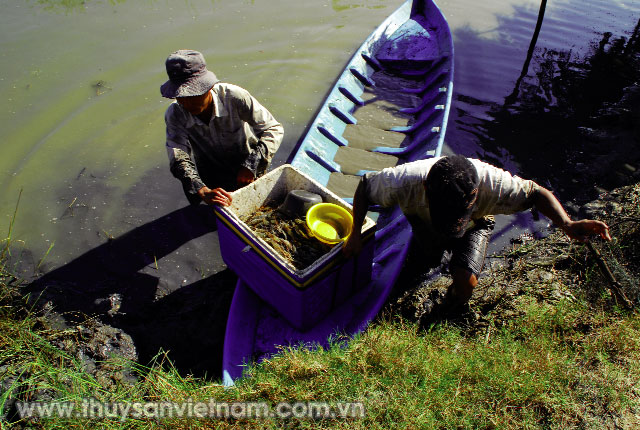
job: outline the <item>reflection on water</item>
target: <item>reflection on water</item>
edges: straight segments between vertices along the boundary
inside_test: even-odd
[[[509,157],[519,165],[522,174],[552,188],[565,200],[573,199],[583,202],[596,197],[599,191],[624,184],[626,180],[613,173],[618,169],[621,173],[631,165],[631,172],[640,165],[633,166],[640,158],[634,135],[637,131],[637,124],[633,121],[625,123],[623,109],[607,110],[608,104],[618,102],[631,85],[640,79],[639,41],[640,21],[630,32],[630,38],[605,32],[600,40],[591,44],[588,52],[583,56],[570,50],[559,50],[542,47],[536,50],[531,69],[522,83],[502,104],[490,104],[486,119],[479,119],[474,127],[479,144],[488,153],[499,154],[508,151]]]
[[[484,27],[472,16],[463,19],[456,17],[460,25],[453,29],[456,53],[456,79],[454,89],[456,97],[452,110],[447,138],[450,151],[483,157],[488,156],[515,172],[519,171],[521,165],[509,155],[510,148],[518,145],[517,141],[506,142],[501,149],[494,153],[483,148],[480,139],[486,135],[483,124],[493,119],[488,110],[504,105],[506,97],[512,93],[523,68],[538,16],[540,1],[505,6],[504,11],[495,14],[496,25],[490,28]],[[575,0],[548,3],[534,53],[534,57],[545,51],[558,52],[570,52],[575,59],[588,55],[593,43],[601,38],[601,34],[608,31],[619,37],[630,34],[640,14],[640,4],[624,6],[607,2],[590,1],[586,3]],[[531,79],[537,77],[536,61],[529,68],[524,81],[536,85]],[[479,9],[495,7],[483,4]],[[456,13],[462,13],[461,8],[455,8]],[[480,10],[477,15],[484,15]]]
[[[505,103],[511,104],[517,96],[522,79],[527,75],[531,59],[533,55],[542,24],[544,20],[544,16],[546,8],[547,0],[541,0],[541,2],[535,29],[527,52],[527,56],[520,75],[519,75],[512,93],[505,99]]]

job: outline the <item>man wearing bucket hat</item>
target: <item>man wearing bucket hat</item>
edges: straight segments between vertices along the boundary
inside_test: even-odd
[[[412,226],[414,237],[424,248],[427,266],[436,267],[444,251],[449,249],[452,253],[449,268],[453,281],[445,297],[439,299],[452,309],[458,308],[469,300],[483,266],[488,242],[494,227],[493,214],[513,214],[534,207],[573,239],[584,241],[593,236],[600,236],[604,239],[611,240],[607,224],[593,220],[572,221],[559,202],[550,191],[529,180],[525,180],[484,162],[456,155],[420,160],[366,174],[355,192],[353,210],[353,229],[343,251],[347,257],[358,253],[361,248],[360,232],[369,204],[377,204],[383,207],[399,205]]]
[[[168,107],[165,114],[166,132],[166,144],[172,174],[181,181],[189,203],[196,204],[202,201],[209,204],[230,205],[231,197],[228,192],[250,183],[265,172],[283,138],[283,126],[246,90],[236,85],[220,82],[214,73],[207,69],[205,59],[200,52],[192,50],[179,50],[169,55],[165,63],[169,79],[160,88],[162,96],[177,100]]]

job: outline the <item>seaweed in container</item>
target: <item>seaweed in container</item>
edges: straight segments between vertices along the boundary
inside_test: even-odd
[[[265,205],[243,220],[254,232],[258,236],[270,246],[287,262],[298,270],[303,270],[332,249],[334,245],[325,244],[316,239],[308,230],[305,218],[301,216],[289,217],[278,211],[278,205]]]

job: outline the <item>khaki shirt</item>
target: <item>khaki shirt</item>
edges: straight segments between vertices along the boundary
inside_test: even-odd
[[[176,102],[172,103],[165,112],[166,132],[166,145],[172,173],[181,181],[191,183],[191,190],[196,192],[204,185],[197,171],[196,164],[205,164],[224,171],[235,172],[240,166],[244,165],[255,173],[257,156],[267,164],[271,161],[283,138],[283,127],[248,91],[236,85],[225,83],[218,83],[210,90],[213,96],[213,112],[209,124],[203,123],[200,119],[186,111]]]
[[[367,197],[370,202],[385,207],[399,206],[408,219],[415,225],[416,218],[420,220],[423,227],[427,227],[427,233],[435,234],[432,225],[429,208],[429,204],[423,184],[427,177],[429,170],[441,157],[437,157],[411,162],[365,175]],[[477,199],[473,209],[471,219],[476,220],[488,215],[503,214],[511,214],[533,207],[533,195],[539,186],[531,180],[525,180],[506,171],[476,159],[469,159],[476,168],[480,179]]]

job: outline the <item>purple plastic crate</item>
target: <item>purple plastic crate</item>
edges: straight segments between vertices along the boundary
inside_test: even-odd
[[[272,201],[282,201],[288,192],[294,189],[304,189],[321,195],[324,201],[337,204],[350,209],[349,205],[323,186],[289,165],[284,165],[261,177],[252,184],[233,193],[233,204],[229,207],[216,207],[219,240],[223,260],[257,295],[276,309],[291,325],[300,330],[306,330],[322,319],[335,307],[349,298],[353,294],[370,283],[374,241],[375,223],[367,217],[363,230],[363,250],[357,257],[345,260],[341,252],[342,245],[336,245],[330,251],[304,270],[298,270],[286,262],[280,255],[261,239],[241,220],[262,206]]]

